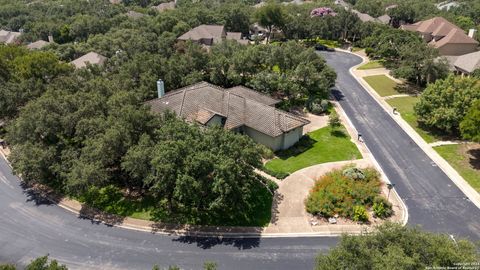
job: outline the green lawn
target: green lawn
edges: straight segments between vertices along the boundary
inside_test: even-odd
[[[460,144],[458,145],[447,145],[435,147],[433,148],[446,160],[447,160],[454,169],[476,190],[480,193],[480,145],[468,145]]]
[[[371,76],[363,77],[363,78],[381,97],[395,95],[399,94],[395,89],[397,83],[388,77],[384,75],[373,75],[375,76]]]
[[[384,61],[378,60],[373,60],[359,67],[358,66],[358,70],[364,70],[373,69],[382,68],[384,67],[383,62]]]
[[[299,143],[287,150],[278,152],[277,155],[279,157],[272,160],[265,164],[266,169],[278,173],[292,173],[303,168],[322,163],[346,160],[361,158],[361,155],[354,143],[350,141],[350,138],[347,133],[343,130],[332,133],[330,127],[325,127],[307,134]]]
[[[397,109],[400,113],[402,117],[409,125],[413,127],[418,134],[428,143],[431,143],[439,140],[439,138],[433,133],[422,128],[418,125],[417,118],[414,112],[414,105],[419,101],[419,97],[397,97],[399,98],[386,99],[387,103],[391,105],[390,106],[398,108]]]

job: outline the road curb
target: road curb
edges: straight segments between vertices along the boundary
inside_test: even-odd
[[[349,71],[352,76],[387,113],[417,145],[442,171],[462,192],[476,207],[480,209],[480,194],[474,190],[462,176],[442,157],[431,147],[428,144],[402,117],[395,117],[398,115],[393,115],[393,108],[376,93],[366,81],[358,77],[354,74],[353,70],[367,61],[367,58],[344,50],[339,50],[339,51],[357,56],[362,59],[362,63],[350,68]]]

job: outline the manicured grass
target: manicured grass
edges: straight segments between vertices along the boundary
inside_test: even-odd
[[[307,134],[300,142],[289,149],[277,153],[278,158],[276,158],[268,162],[265,166],[268,170],[280,173],[292,173],[303,168],[322,163],[346,160],[361,158],[361,155],[354,143],[350,141],[350,138],[344,129],[332,133],[329,126],[317,130]]]
[[[372,69],[383,68],[383,61],[379,60],[373,60],[359,67],[358,66],[358,70],[365,70]]]
[[[457,145],[447,145],[435,147],[434,148],[444,159],[448,161],[453,168],[478,192],[480,192],[480,144],[472,144],[468,145],[464,144],[459,144]]]
[[[430,143],[440,140],[434,133],[427,130],[419,126],[417,121],[417,117],[414,112],[414,105],[419,101],[419,97],[397,97],[399,98],[386,99],[387,103],[391,105],[392,107],[396,107],[400,113],[402,117],[409,125],[413,127],[418,134],[428,143]]]
[[[395,89],[397,83],[388,77],[384,75],[376,75],[372,76],[368,76],[363,78],[381,97],[395,95],[399,94]]]

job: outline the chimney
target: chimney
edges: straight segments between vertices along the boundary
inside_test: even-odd
[[[477,30],[475,29],[469,29],[468,35],[470,38],[474,38],[475,34]]]
[[[164,96],[165,94],[164,84],[163,79],[162,81],[161,79],[157,81],[157,88],[158,98],[160,98]]]
[[[53,35],[49,34],[48,37],[48,42],[50,43],[54,43]]]

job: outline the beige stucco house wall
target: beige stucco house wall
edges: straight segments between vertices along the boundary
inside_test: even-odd
[[[456,44],[450,43],[438,48],[441,55],[456,55],[456,56],[470,53],[475,52],[477,48],[477,44]]]
[[[244,127],[243,131],[247,135],[252,138],[256,142],[262,144],[268,147],[274,151],[284,150],[292,146],[302,137],[303,133],[303,127],[300,127],[276,137],[272,137],[256,130],[248,127]]]

